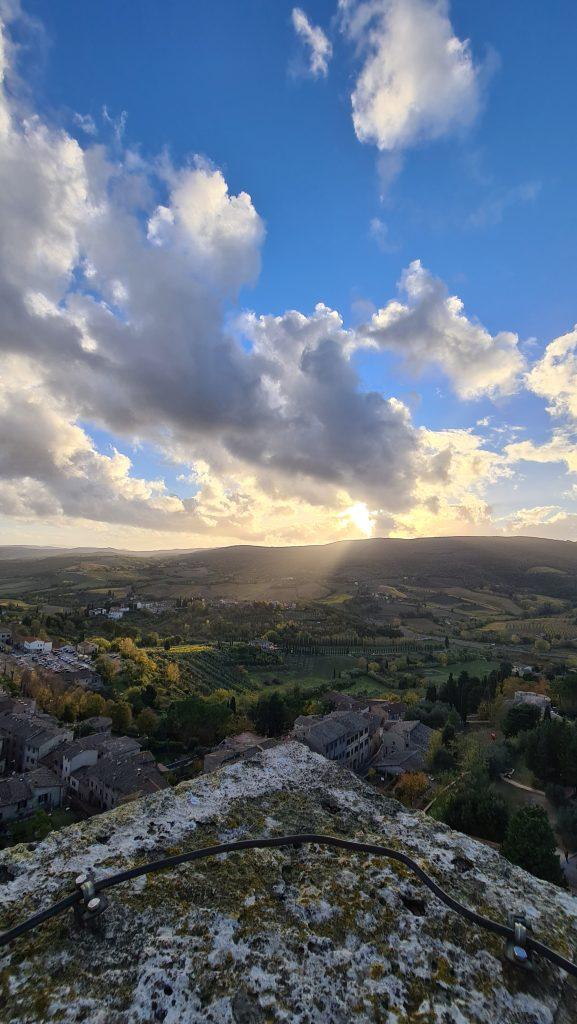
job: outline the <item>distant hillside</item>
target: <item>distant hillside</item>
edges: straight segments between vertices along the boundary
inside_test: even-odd
[[[486,587],[502,595],[520,591],[554,597],[577,599],[577,544],[537,538],[452,538],[356,540],[323,545],[285,547],[235,546],[186,552],[122,552],[111,549],[39,550],[5,547],[0,549],[0,597],[65,598],[83,600],[96,599],[110,589],[119,593],[132,589],[141,595],[168,596],[179,594],[201,594],[241,599],[315,600],[337,591],[352,593],[357,587],[374,588],[385,585],[432,588],[465,587],[475,589]]]

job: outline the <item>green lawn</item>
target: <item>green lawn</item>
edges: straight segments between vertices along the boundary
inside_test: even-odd
[[[435,666],[425,669],[424,673],[428,682],[437,683],[441,683],[446,681],[451,672],[456,679],[463,670],[468,672],[470,676],[477,676],[481,678],[485,675],[487,675],[494,669],[499,669],[501,662],[494,660],[487,660],[479,658],[472,661],[460,661],[448,666]]]
[[[379,697],[385,694],[394,692],[398,693],[401,700],[403,696],[403,691],[400,691],[393,682],[379,682],[366,676],[361,677],[353,680],[346,688],[346,693],[358,696],[365,695],[372,697]]]
[[[275,692],[282,693],[292,689],[296,684],[304,691],[313,691],[322,686],[334,687],[338,682],[338,672],[349,669],[355,666],[355,659],[344,656],[337,657],[323,656],[311,656],[303,659],[293,658],[287,658],[284,666],[270,666],[263,668],[254,668],[249,671],[251,681],[261,688],[265,692]],[[279,683],[274,685],[265,685],[265,679],[278,678]],[[337,671],[337,678],[333,678],[333,669]]]

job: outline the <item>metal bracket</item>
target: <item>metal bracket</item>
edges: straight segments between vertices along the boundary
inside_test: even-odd
[[[527,947],[527,932],[532,928],[524,916],[520,914],[510,913],[508,918],[509,924],[514,929],[514,934],[512,938],[507,940],[505,950],[506,957],[512,962],[518,966],[528,970],[533,969],[533,963],[530,951]]]
[[[75,923],[81,928],[86,928],[96,934],[104,934],[104,913],[108,905],[108,900],[102,895],[97,895],[94,877],[91,870],[76,877],[76,887],[80,894],[80,899],[74,906],[74,915]]]

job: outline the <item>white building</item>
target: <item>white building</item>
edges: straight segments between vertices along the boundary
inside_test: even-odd
[[[540,708],[542,712],[551,705],[551,699],[547,695],[533,692],[531,691],[515,691],[514,702],[516,704],[526,704]]]
[[[23,641],[22,646],[25,651],[31,653],[49,654],[52,650],[52,641],[46,641],[34,638],[30,638]]]
[[[125,614],[131,609],[127,607],[112,608],[108,613],[108,618],[115,621],[122,619]]]

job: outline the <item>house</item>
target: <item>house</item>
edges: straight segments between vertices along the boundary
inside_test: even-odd
[[[35,638],[26,638],[22,640],[21,645],[24,651],[28,653],[49,654],[52,650],[52,641],[47,641]]]
[[[101,757],[119,756],[123,757],[138,753],[140,749],[140,743],[135,739],[127,736],[119,737],[113,737],[104,733],[95,733],[80,738],[70,743],[66,744],[56,752],[60,756],[61,766],[60,771],[64,782],[68,782],[70,775],[79,768],[96,764]]]
[[[76,648],[76,652],[81,655],[87,656],[91,656],[98,652],[98,645],[88,640],[84,640],[77,644]]]
[[[551,699],[549,696],[531,691],[516,691],[514,697],[514,704],[525,704],[539,708],[543,714],[546,708],[551,706]]]
[[[136,754],[127,754],[123,756],[104,756],[92,766],[82,767],[74,772],[70,777],[71,791],[76,793],[77,798],[85,807],[100,811],[108,810],[142,796],[153,793],[168,787],[168,783],[161,773],[152,754],[147,751],[140,751]]]
[[[323,695],[323,700],[330,704],[336,710],[368,712],[369,708],[369,699],[366,697],[358,697],[337,691],[330,691]]]
[[[116,621],[122,619],[125,614],[128,613],[130,609],[126,606],[121,606],[110,609],[108,613],[108,619]]]
[[[251,732],[247,731],[240,734],[228,737],[204,757],[203,769],[205,773],[215,771],[223,765],[243,760],[265,749],[277,745],[277,740],[258,736]]]
[[[337,710],[346,710],[377,715],[382,721],[395,720],[403,720],[407,711],[407,706],[404,702],[355,696],[337,691],[329,691],[322,698],[328,702]]]
[[[144,610],[157,615],[161,614],[169,608],[171,607],[171,602],[167,601],[157,601],[152,600],[148,601],[138,601],[134,604],[137,610]]]
[[[295,720],[293,736],[314,751],[330,760],[334,760],[354,770],[363,768],[368,762],[370,755],[372,724],[369,716],[358,712],[337,711],[325,716],[301,716]]]
[[[27,817],[39,809],[48,810],[60,806],[63,787],[56,774],[45,767],[40,767],[29,772],[0,780],[0,821],[4,822]]]
[[[12,629],[5,627],[0,627],[0,645],[12,644]]]
[[[279,650],[278,646],[268,640],[264,639],[256,641],[256,645],[265,653],[273,653]]]
[[[369,710],[371,714],[377,714],[385,721],[400,721],[404,719],[408,709],[408,705],[401,701],[397,701],[374,699],[369,699]]]
[[[98,673],[87,667],[83,666],[64,668],[56,674],[62,681],[66,687],[79,687],[90,690],[94,692],[98,692],[104,689],[104,684],[102,678]]]
[[[81,724],[83,730],[87,730],[92,733],[103,733],[110,734],[112,726],[112,719],[106,716],[94,716],[84,720]]]
[[[416,720],[414,721],[394,721],[383,724],[382,742],[377,754],[372,763],[372,767],[383,776],[396,776],[408,771],[423,770],[426,755],[433,730]]]
[[[73,739],[72,729],[60,726],[51,716],[38,714],[18,715],[7,713],[0,713],[0,732],[6,737],[6,765],[20,772],[27,772],[36,767],[39,761],[62,742]]]

